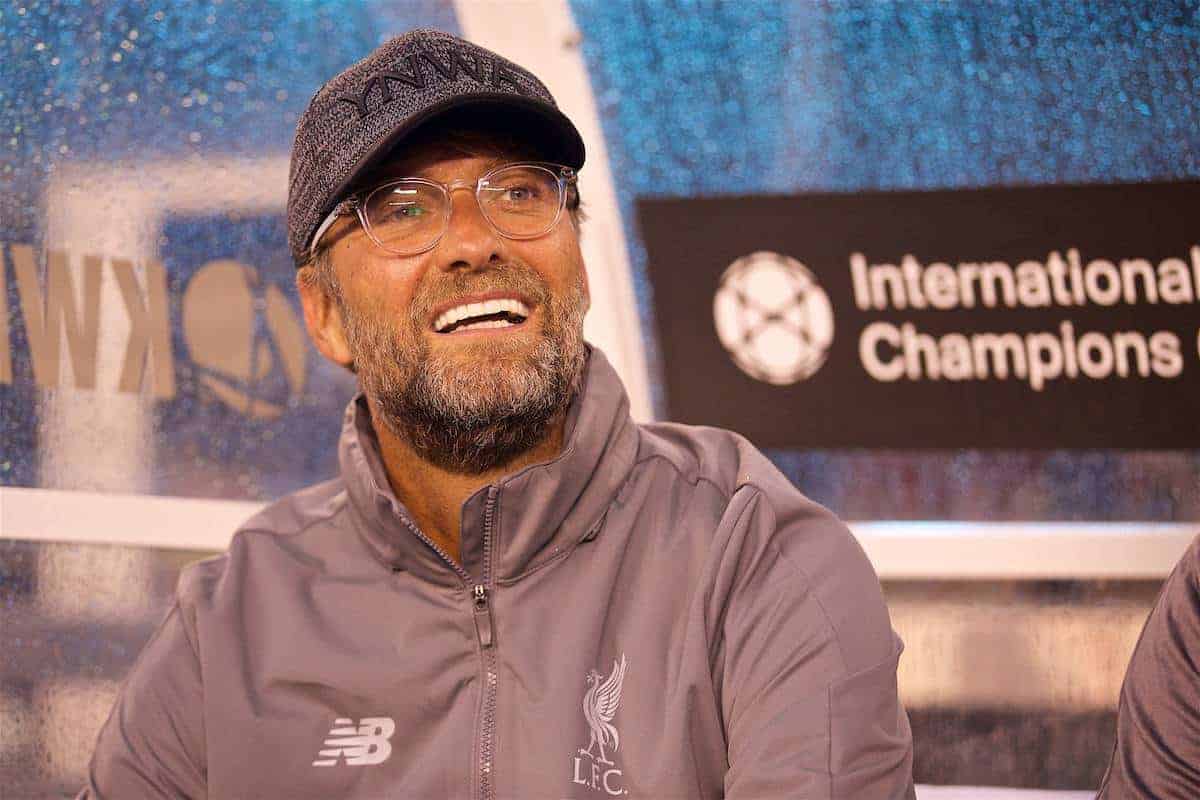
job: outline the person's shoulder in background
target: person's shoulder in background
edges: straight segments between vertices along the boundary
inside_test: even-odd
[[[1161,800],[1193,800],[1200,797],[1200,535],[1191,544],[1166,581],[1140,637],[1128,667],[1120,695],[1116,742],[1109,768],[1100,789],[1099,798],[1110,800],[1129,798]]]

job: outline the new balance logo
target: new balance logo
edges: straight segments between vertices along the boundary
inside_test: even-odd
[[[389,741],[395,730],[395,720],[386,717],[362,718],[356,727],[352,719],[344,718],[336,719],[327,739],[324,740],[324,748],[319,751],[317,759],[312,762],[313,766],[325,767],[337,765],[343,758],[345,764],[352,766],[381,764],[391,755],[392,749]]]

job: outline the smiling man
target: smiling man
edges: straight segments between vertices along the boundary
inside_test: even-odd
[[[912,798],[911,734],[895,688],[899,645],[870,565],[845,526],[802,495],[749,443],[728,431],[632,422],[621,383],[600,352],[584,344],[581,324],[589,302],[576,174],[584,162],[584,143],[538,79],[518,65],[448,34],[419,29],[392,40],[320,88],[298,125],[292,160],[287,224],[307,326],[320,353],[357,374],[361,390],[344,417],[338,478],[280,500],[242,527],[225,555],[188,568],[180,582],[177,603],[133,670],[97,745],[84,798],[274,797],[301,798]]]
[[[579,202],[573,167],[539,160],[544,152],[505,133],[509,125],[535,124],[490,99],[481,109],[477,98],[449,109],[411,134],[375,169],[365,168],[355,182],[365,188],[349,193],[319,227],[297,278],[308,324],[317,347],[327,358],[357,371],[390,482],[422,534],[457,560],[461,503],[477,489],[525,464],[550,460],[560,451],[567,406],[578,390],[586,357],[581,328],[589,297],[579,244]],[[581,163],[583,146],[567,127],[566,141],[579,149],[562,159]]]

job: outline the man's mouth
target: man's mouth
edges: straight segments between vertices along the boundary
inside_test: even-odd
[[[523,324],[531,313],[529,306],[514,297],[490,299],[456,305],[437,315],[433,327],[438,334],[445,334],[470,330],[484,330],[514,327]]]

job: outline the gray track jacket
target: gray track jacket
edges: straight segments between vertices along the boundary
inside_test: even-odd
[[[189,567],[180,578],[177,602],[137,661],[99,738],[82,798],[358,799],[363,798],[848,798],[913,798],[911,733],[895,687],[899,651],[872,567],[844,524],[803,496],[750,443],[726,431],[669,424],[634,425],[620,381],[599,351],[591,351],[582,396],[572,407],[563,454],[480,490],[462,508],[462,563],[453,563],[423,538],[389,488],[364,402],[349,405],[340,446],[341,477],[278,501],[242,526],[226,554]]]

